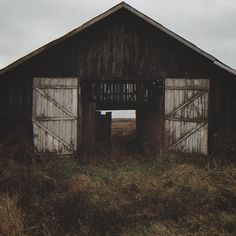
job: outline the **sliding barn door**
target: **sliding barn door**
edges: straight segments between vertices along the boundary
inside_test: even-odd
[[[191,153],[208,154],[208,101],[209,81],[206,79],[166,79],[165,82],[165,149],[168,150],[181,151]]]
[[[49,151],[67,155],[72,153],[77,150],[77,129],[78,97],[78,78],[34,78],[33,85],[33,111],[32,118],[33,124],[34,142],[35,148],[39,151]]]

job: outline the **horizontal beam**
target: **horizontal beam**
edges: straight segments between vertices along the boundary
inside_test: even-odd
[[[177,117],[179,118],[171,117],[166,117],[165,120],[172,121],[183,122],[200,123],[205,122],[207,121],[207,117],[202,117],[201,119],[191,118],[187,118]]]
[[[33,121],[71,121],[75,120],[76,122],[77,118],[69,117],[42,117],[38,116],[40,117],[35,117],[34,116]]]
[[[40,89],[78,89],[78,87],[72,86],[55,86],[51,85],[49,86],[41,86],[33,87],[33,89],[37,89],[35,88]]]
[[[81,78],[81,82],[82,84],[85,83],[93,82],[100,83],[104,83],[108,82],[115,83],[149,83],[156,82],[160,83],[158,82],[163,82],[163,79],[129,79],[115,78],[111,78],[107,79],[100,77],[102,78],[97,77],[99,78],[93,78],[89,77],[87,78]]]
[[[186,86],[187,87],[182,86],[184,87],[179,86],[179,87],[170,86],[167,86],[166,85],[165,90],[192,90],[205,91],[206,89],[206,87],[193,87],[195,86],[190,87]]]
[[[96,109],[99,110],[135,110],[140,106],[136,103],[111,103],[107,104],[103,103],[97,103],[96,105]]]

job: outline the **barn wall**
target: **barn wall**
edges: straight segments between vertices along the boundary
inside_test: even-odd
[[[57,45],[41,53],[23,64],[16,69],[17,77],[20,78],[27,76],[34,77],[61,77],[74,77],[78,76],[83,79],[100,78],[154,79],[168,77],[176,77],[180,78],[187,77],[209,77],[213,69],[210,62],[202,56],[178,42],[174,39],[135,16],[121,9],[122,12],[118,12],[93,26]]]
[[[164,112],[163,108],[164,102],[164,96],[163,92],[162,87],[155,87],[154,93],[153,95],[153,99],[151,103],[147,104],[140,103],[136,110],[136,133],[138,144],[139,150],[145,154],[149,154],[158,153],[162,151],[164,141],[163,136],[164,138],[164,118],[163,120]]]
[[[182,78],[209,78],[211,82],[210,104],[211,114],[209,118],[211,138],[222,133],[235,132],[235,127],[232,120],[235,118],[235,112],[231,110],[235,107],[235,102],[231,102],[235,97],[231,86],[235,86],[235,82],[230,82],[233,76],[214,66],[204,57],[198,54],[144,21],[123,8],[112,15],[104,19],[80,33],[53,47],[44,51],[38,55],[23,63],[4,75],[0,77],[0,131],[2,137],[6,137],[7,134],[21,134],[25,133],[27,137],[32,137],[32,126],[31,122],[32,112],[32,77],[78,77],[82,79],[106,79],[110,78],[115,79],[164,79],[165,77]]]
[[[32,137],[32,121],[31,123],[32,115],[32,81],[30,77],[24,76],[23,72],[19,70],[18,73],[22,75],[22,78],[18,78],[17,73],[10,73],[10,76],[0,80],[0,139],[4,138],[9,137],[17,141],[20,138],[27,139]]]
[[[105,114],[101,114],[100,110],[99,112],[96,112],[96,120],[95,141],[96,147],[97,149],[101,148],[101,149],[105,147],[103,146],[110,147],[111,145],[111,133],[112,117],[112,113],[110,112],[106,112]]]
[[[81,143],[79,149],[79,151],[82,156],[86,156],[89,159],[93,159],[93,157],[95,150],[95,141],[96,121],[96,107],[94,103],[83,103],[82,101],[82,112],[81,119],[82,117],[81,124],[81,135],[82,135],[81,139]]]
[[[236,81],[235,79],[231,79],[228,77],[220,76],[220,73],[215,75],[215,79],[211,81],[210,90],[209,113],[209,151],[211,154],[229,151],[231,152],[234,145],[236,145],[236,122],[235,124],[236,116],[236,109],[235,111],[236,103],[236,94],[235,96]]]
[[[105,78],[152,79],[168,77],[209,77],[211,69],[211,64],[204,58],[158,30],[154,31],[154,27],[148,24],[135,16],[132,16],[125,11],[121,14],[117,13],[107,19],[102,21],[79,34],[56,46],[44,52],[31,61],[28,67],[32,68],[32,73],[40,77],[49,76],[78,76],[82,78]]]

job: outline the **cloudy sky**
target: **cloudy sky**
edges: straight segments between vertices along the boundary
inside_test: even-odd
[[[0,0],[0,69],[17,59],[45,44],[59,37],[89,20],[120,2],[116,0]],[[202,49],[208,52],[226,64],[236,69],[236,0],[136,0],[126,0],[126,2],[132,6],[198,46]]]

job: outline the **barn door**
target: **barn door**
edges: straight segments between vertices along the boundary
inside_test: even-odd
[[[168,150],[182,151],[184,152],[193,153],[208,154],[208,99],[209,81],[206,79],[166,79],[165,82],[165,149]]]
[[[71,154],[77,150],[77,114],[78,109],[77,105],[78,99],[78,78],[34,78],[33,85],[33,112],[32,116],[35,148],[39,151],[46,151],[56,152],[62,154]]]

